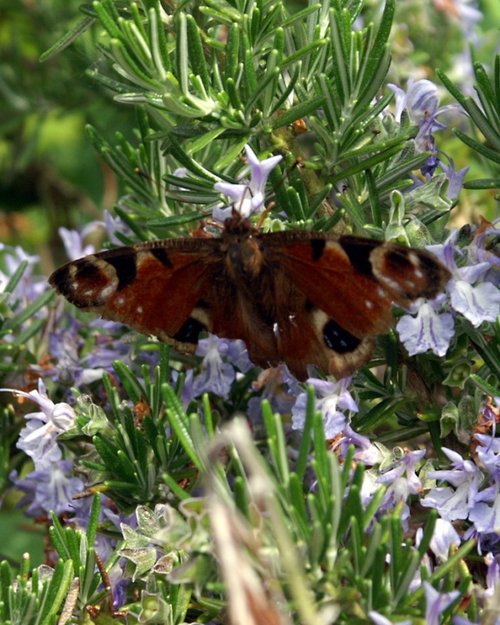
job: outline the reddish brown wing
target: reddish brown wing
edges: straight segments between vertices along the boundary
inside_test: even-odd
[[[123,247],[99,253],[68,263],[54,272],[48,280],[69,302],[85,311],[97,313],[104,318],[121,322],[145,334],[151,334],[183,351],[194,352],[201,333],[209,331],[221,337],[244,340],[255,363],[268,366],[279,362],[275,336],[270,325],[263,322],[255,305],[259,295],[245,296],[227,275],[220,239],[185,238],[158,241]]]
[[[283,273],[282,282],[292,285],[296,292],[290,300],[295,304],[288,312],[279,314],[279,334],[278,347],[280,356],[298,377],[305,377],[307,364],[314,364],[338,377],[344,377],[369,360],[373,347],[373,336],[387,331],[392,325],[392,303],[406,304],[419,297],[434,297],[443,287],[449,277],[448,271],[429,253],[397,245],[355,237],[335,237],[314,233],[286,232],[276,234],[260,235],[267,251],[267,262],[278,268]]]
[[[182,345],[185,350],[194,351],[199,333],[208,325],[201,308],[196,308],[204,293],[209,290],[213,274],[220,270],[220,258],[214,254],[214,240],[178,239],[152,242],[123,247],[99,253],[68,263],[54,272],[49,279],[50,283],[73,304],[84,310],[98,313],[104,318],[122,322],[145,334],[153,334],[165,342]]]
[[[266,246],[277,251],[280,263],[287,275],[309,300],[343,328],[358,338],[385,333],[392,325],[391,303],[407,305],[419,297],[435,297],[449,280],[449,272],[428,252],[393,244],[352,236],[335,237],[313,233],[292,232],[265,236]]]
[[[261,235],[236,214],[226,225],[222,238],[211,239],[189,238],[160,241],[129,246],[93,255],[67,264],[50,276],[50,283],[72,303],[80,308],[126,324],[145,334],[151,334],[186,351],[194,352],[200,333],[207,330],[225,338],[245,340],[254,363],[264,366],[284,361],[299,378],[307,375],[306,365],[314,364],[340,377],[347,375],[369,359],[374,335],[386,332],[392,323],[391,302],[405,304],[421,296],[434,297],[450,275],[431,255],[421,251],[355,237],[334,237],[314,233],[294,232]]]

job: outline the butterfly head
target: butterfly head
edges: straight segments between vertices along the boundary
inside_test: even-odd
[[[224,221],[224,233],[234,238],[238,238],[239,240],[246,239],[256,232],[249,220],[242,215],[239,211],[233,208],[231,216]]]

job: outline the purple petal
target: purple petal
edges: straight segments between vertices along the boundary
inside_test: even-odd
[[[462,280],[458,280],[450,283],[450,299],[452,307],[470,321],[475,328],[485,321],[495,321],[500,312],[500,292],[493,284],[486,282],[474,286]]]
[[[405,315],[400,319],[396,326],[397,331],[410,356],[431,350],[434,353],[442,357],[446,354],[451,340],[454,334],[454,321],[452,315],[448,313],[438,314],[429,302],[425,302],[420,308],[416,317]]]

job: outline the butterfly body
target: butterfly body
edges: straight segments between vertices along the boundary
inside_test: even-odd
[[[370,358],[375,336],[388,330],[392,323],[392,303],[407,305],[419,297],[434,297],[449,279],[449,273],[432,255],[424,251],[358,237],[299,231],[264,233],[256,229],[236,211],[225,223],[221,236],[210,238],[183,238],[141,243],[95,254],[66,264],[51,275],[49,282],[72,303],[81,309],[98,313],[105,318],[122,322],[146,334],[152,334],[183,351],[194,353],[200,334],[209,331],[223,338],[244,340],[254,363],[264,367],[285,362],[298,378],[307,377],[307,365],[312,364],[339,377],[350,374]]]

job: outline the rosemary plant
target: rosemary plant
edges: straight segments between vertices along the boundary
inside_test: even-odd
[[[251,197],[249,212],[260,212],[264,231],[296,229],[350,233],[429,248],[448,268],[452,276],[444,294],[398,315],[396,329],[378,340],[374,359],[350,378],[336,381],[314,371],[304,384],[282,367],[262,372],[251,363],[242,342],[202,338],[196,355],[184,355],[150,338],[61,306],[35,269],[37,259],[18,248],[1,247],[0,368],[3,384],[1,463],[1,485],[21,494],[24,511],[47,527],[46,563],[33,568],[27,555],[18,570],[5,560],[0,566],[0,622],[11,625],[108,624],[113,623],[279,625],[426,623],[491,624],[500,622],[499,497],[499,351],[498,233],[485,192],[498,187],[500,68],[498,56],[490,68],[475,62],[471,85],[455,84],[446,66],[438,75],[455,102],[441,107],[439,87],[416,72],[404,87],[389,82],[395,1],[309,0],[292,8],[280,0],[157,1],[99,0],[81,7],[83,18],[41,59],[47,61],[83,38],[93,55],[87,76],[119,106],[134,109],[137,124],[112,137],[89,126],[89,139],[124,189],[111,215],[89,229],[105,227],[109,246],[180,236],[195,230],[201,219],[222,218]],[[470,181],[440,146],[449,126],[487,173]],[[483,219],[457,229],[462,186],[482,190]],[[70,260],[83,253],[83,233],[61,231]]]

